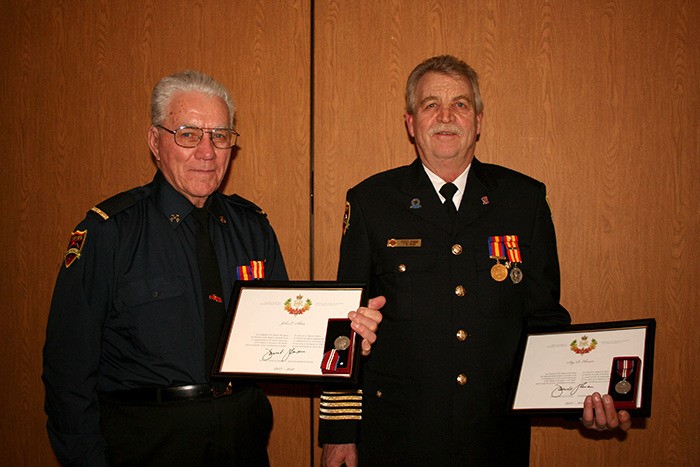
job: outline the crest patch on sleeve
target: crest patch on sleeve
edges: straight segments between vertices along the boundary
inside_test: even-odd
[[[83,245],[84,245],[87,233],[87,230],[79,231],[81,230],[77,230],[71,233],[68,248],[64,256],[64,263],[66,268],[70,267],[73,263],[73,262],[81,257]]]

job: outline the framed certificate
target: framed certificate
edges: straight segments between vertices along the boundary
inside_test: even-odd
[[[523,335],[510,402],[510,412],[539,416],[580,414],[585,397],[593,393],[608,394],[613,398],[616,408],[628,410],[632,415],[649,417],[651,413],[651,402],[655,329],[656,323],[654,319],[571,325],[564,327],[527,330]]]
[[[237,281],[235,285],[212,374],[212,378],[246,378],[306,382],[336,381],[357,382],[360,345],[359,338],[351,328],[347,313],[355,310],[367,301],[365,285],[330,282],[291,281],[287,282],[260,281]]]

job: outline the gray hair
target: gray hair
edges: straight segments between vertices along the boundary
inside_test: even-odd
[[[421,63],[412,71],[407,80],[405,96],[406,106],[406,110],[410,115],[414,115],[416,102],[416,90],[418,83],[423,76],[430,72],[434,72],[455,77],[460,77],[466,79],[471,85],[474,96],[474,107],[476,114],[482,113],[484,105],[480,93],[477,74],[471,67],[461,60],[450,55],[434,56],[426,60]]]
[[[211,77],[201,72],[193,70],[186,70],[162,78],[155,86],[152,92],[151,99],[151,123],[155,126],[162,125],[166,117],[167,109],[174,95],[180,92],[196,92],[215,97],[221,98],[226,104],[228,108],[229,118],[229,126],[233,128],[235,105],[225,86]]]

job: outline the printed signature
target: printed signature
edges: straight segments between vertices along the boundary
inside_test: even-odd
[[[307,353],[303,350],[296,350],[295,348],[285,349],[276,350],[268,348],[262,356],[260,361],[279,361],[283,362],[288,360],[289,357],[293,355]]]
[[[586,382],[584,382],[574,386],[569,386],[565,387],[557,384],[553,390],[551,394],[551,398],[556,398],[560,397],[566,393],[572,396],[576,394],[580,389],[593,389],[593,386]]]

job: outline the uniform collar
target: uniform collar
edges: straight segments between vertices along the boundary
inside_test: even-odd
[[[450,231],[459,230],[469,225],[492,208],[491,200],[489,194],[497,189],[497,181],[485,173],[483,164],[474,157],[468,173],[465,189],[455,223],[449,222],[441,201],[419,158],[416,158],[402,184],[401,190],[412,200],[406,206],[414,214]]]
[[[177,228],[182,222],[196,207],[183,195],[176,190],[165,178],[159,169],[154,178],[154,186],[155,200],[157,205],[161,211],[169,221],[172,228]],[[217,219],[219,223],[225,224],[227,221],[225,215],[218,197],[213,194],[211,194],[205,203],[204,208]]]
[[[457,190],[452,199],[458,210],[466,187],[468,174],[471,167],[471,162],[466,169],[452,182],[457,188]],[[439,191],[446,182],[439,176],[433,172],[424,164],[422,164],[424,169],[434,188],[440,200],[444,203],[445,199]]]

